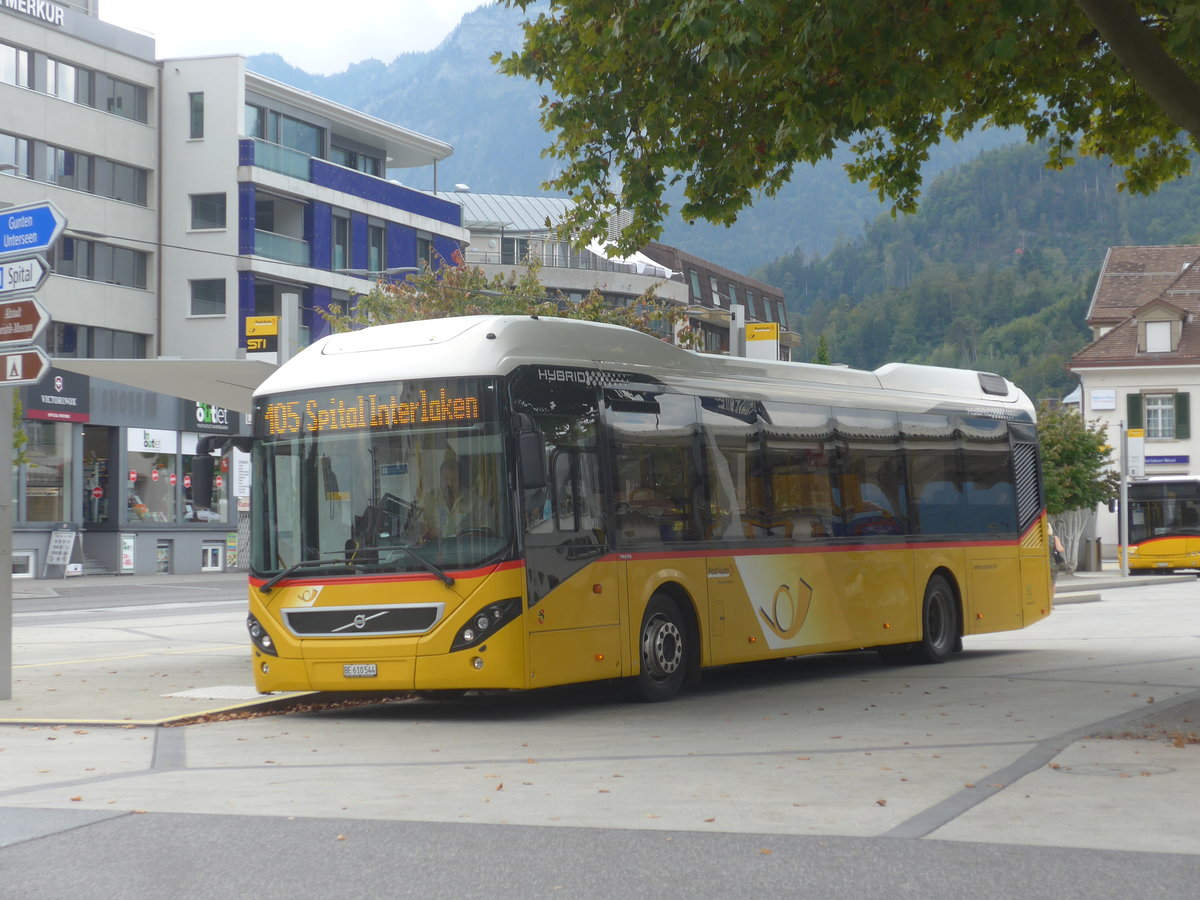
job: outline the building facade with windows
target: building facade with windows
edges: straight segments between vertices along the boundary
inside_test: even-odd
[[[1122,428],[1144,430],[1145,475],[1183,475],[1200,473],[1197,458],[1200,447],[1191,427],[1193,398],[1200,397],[1200,304],[1200,245],[1109,248],[1093,294],[1087,320],[1094,339],[1071,359],[1068,368],[1080,377],[1080,409],[1085,421],[1100,423],[1108,432],[1115,458],[1120,453]],[[1114,557],[1118,539],[1118,516],[1102,507],[1097,513],[1096,531],[1105,556]]]
[[[569,199],[543,196],[480,194],[463,187],[439,195],[463,207],[463,224],[470,229],[471,241],[463,259],[490,274],[513,274],[530,258],[541,267],[540,276],[549,293],[576,303],[595,289],[613,306],[630,305],[651,288],[659,298],[688,308],[691,327],[700,333],[702,352],[730,353],[731,305],[741,304],[748,322],[774,322],[780,325],[780,359],[791,359],[791,348],[799,345],[799,337],[788,330],[782,291],[666,244],[652,243],[634,255],[617,259],[609,258],[600,245],[579,250],[555,230],[574,204]],[[620,228],[619,218],[612,227]]]
[[[435,188],[437,162],[451,153],[449,145],[253,74],[240,56],[158,61],[152,38],[102,22],[94,2],[0,5],[0,207],[52,202],[69,221],[64,235],[47,256],[52,273],[37,295],[53,321],[41,339],[57,366],[39,383],[22,389],[24,444],[14,472],[14,574],[35,577],[47,574],[53,533],[74,532],[71,561],[95,571],[142,573],[218,570],[235,563],[250,478],[245,457],[233,450],[220,458],[214,497],[192,498],[190,472],[201,438],[244,433],[244,410],[219,404],[197,383],[196,396],[161,393],[162,384],[108,380],[75,372],[84,362],[172,357],[220,361],[246,357],[248,324],[272,319],[279,329],[278,352],[285,356],[327,330],[320,310],[370,288],[381,273],[452,253],[469,238],[458,205],[383,177],[388,170],[412,171]]]

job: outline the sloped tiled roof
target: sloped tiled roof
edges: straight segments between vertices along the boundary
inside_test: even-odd
[[[1122,246],[1110,248],[1093,294],[1087,318],[1089,325],[1108,323],[1125,319],[1147,302],[1159,296],[1176,282],[1183,273],[1191,273],[1197,268],[1191,264],[1200,261],[1200,245],[1177,246]]]
[[[1112,329],[1074,355],[1069,367],[1098,367],[1118,365],[1196,365],[1200,360],[1200,246],[1175,247],[1111,247],[1097,285],[1088,319],[1089,325],[1112,324]],[[1171,352],[1138,353],[1138,318],[1156,307],[1178,315],[1183,321],[1179,345]]]

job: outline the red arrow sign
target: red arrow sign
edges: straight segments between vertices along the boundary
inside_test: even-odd
[[[0,377],[0,383],[7,385],[34,384],[48,371],[50,364],[49,359],[39,346],[20,350],[11,350],[0,354]]]
[[[0,302],[0,347],[8,347],[14,345],[30,343],[37,338],[50,319],[44,308],[32,296]]]

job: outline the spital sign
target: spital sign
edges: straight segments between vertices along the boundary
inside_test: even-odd
[[[38,337],[49,321],[49,316],[39,302],[31,296],[18,299],[0,302],[0,347],[30,343]]]

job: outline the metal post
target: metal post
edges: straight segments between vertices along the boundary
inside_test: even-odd
[[[1119,423],[1120,435],[1120,459],[1119,482],[1118,519],[1118,549],[1121,574],[1124,577],[1129,575],[1127,535],[1128,523],[1127,513],[1128,505],[1128,436],[1123,420]]]
[[[12,699],[12,673],[13,657],[12,642],[13,604],[12,575],[13,491],[13,470],[11,465],[5,466],[0,482],[0,700]],[[13,387],[0,384],[0,449],[6,455],[11,452],[13,441]]]

